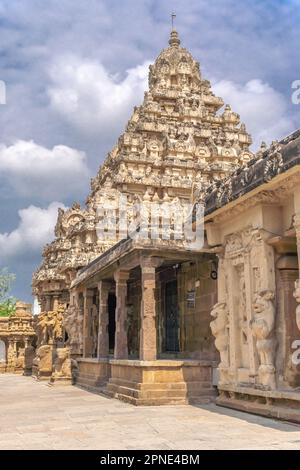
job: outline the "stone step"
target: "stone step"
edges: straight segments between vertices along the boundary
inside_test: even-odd
[[[139,383],[117,378],[112,378],[108,381],[114,384],[136,389],[141,391],[145,389],[149,390],[150,389],[157,390],[158,388],[161,390],[168,390],[172,389],[177,390],[187,390],[187,384],[184,382],[175,382],[171,383],[167,382],[147,383]]]
[[[113,397],[130,404],[132,404],[136,406],[151,406],[174,405],[186,405],[188,401],[184,398],[156,398],[148,399],[150,398],[144,399],[131,397],[127,395],[124,395],[120,393],[118,393],[113,395]]]
[[[102,378],[100,379],[98,379],[92,376],[88,377],[87,376],[79,375],[76,380],[76,385],[80,385],[84,386],[85,385],[95,387],[100,387],[106,384],[107,381]]]
[[[125,395],[129,397],[140,399],[141,397],[153,399],[158,398],[164,399],[171,398],[186,399],[190,397],[188,391],[184,388],[161,388],[160,385],[162,384],[154,384],[156,385],[155,389],[151,383],[152,387],[148,388],[145,386],[142,390],[138,390],[132,387],[127,387],[118,383],[112,382],[110,381],[107,385],[106,390],[111,394],[120,394]],[[194,392],[191,396],[194,400],[199,399],[205,398],[205,399],[213,396],[213,390],[207,389],[199,389],[195,395]]]

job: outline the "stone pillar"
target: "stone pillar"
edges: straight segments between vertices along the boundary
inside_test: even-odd
[[[92,340],[90,336],[90,327],[91,315],[91,311],[93,304],[93,291],[90,289],[85,289],[83,293],[84,299],[84,308],[83,331],[83,357],[89,357],[91,356],[92,348]]]
[[[108,325],[109,321],[108,302],[108,298],[109,292],[111,285],[109,282],[102,281],[98,283],[99,299],[99,321],[98,342],[98,346],[97,350],[98,354],[98,358],[105,357],[109,356],[109,340]]]
[[[51,311],[51,295],[48,294],[44,297],[46,298],[45,307],[45,311]]]
[[[53,311],[57,310],[59,305],[59,295],[54,295],[53,298]]]
[[[142,290],[141,313],[140,347],[140,360],[153,361],[157,359],[157,342],[156,319],[156,306],[155,291],[156,281],[155,277],[156,267],[161,262],[156,262],[150,258],[143,258],[141,261],[141,286]]]
[[[15,355],[14,348],[14,341],[11,339],[10,338],[8,342],[7,357],[7,370],[10,371],[11,371],[14,366]]]
[[[128,359],[127,329],[127,309],[126,305],[127,289],[127,281],[129,277],[129,271],[120,270],[115,273],[114,277],[116,284],[116,323],[115,342],[114,355],[115,359]]]
[[[279,335],[279,341],[277,359],[277,364],[279,379],[284,381],[281,385],[285,386],[287,385],[294,388],[300,386],[300,365],[293,363],[293,355],[294,351],[293,346],[295,341],[299,340],[299,331],[297,327],[295,314],[297,303],[293,295],[294,291],[295,282],[298,277],[297,261],[295,256],[285,256],[280,260],[279,269],[279,285],[277,289],[279,300],[279,306],[280,324],[278,329]]]
[[[258,372],[258,364],[256,352],[254,338],[250,327],[251,321],[253,317],[253,295],[254,291],[252,270],[250,253],[246,252],[244,256],[245,283],[246,305],[247,327],[246,325],[247,335],[247,339],[249,355],[249,382],[255,385]]]

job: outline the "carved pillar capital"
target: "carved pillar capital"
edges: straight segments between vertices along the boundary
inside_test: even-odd
[[[130,271],[121,269],[119,269],[114,273],[114,277],[116,284],[127,284],[127,281],[130,275]]]
[[[140,265],[143,270],[147,268],[151,268],[155,270],[157,268],[163,264],[164,259],[160,257],[148,256],[144,255],[140,257]]]

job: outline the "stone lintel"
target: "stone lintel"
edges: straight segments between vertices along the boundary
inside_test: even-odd
[[[267,243],[275,248],[276,252],[279,254],[284,254],[297,253],[297,247],[296,245],[295,238],[291,237],[281,236],[272,237],[272,238],[268,240],[267,239]]]

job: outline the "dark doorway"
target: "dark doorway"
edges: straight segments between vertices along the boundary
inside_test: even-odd
[[[109,352],[113,354],[114,350],[115,342],[115,335],[116,323],[115,318],[116,302],[116,298],[115,294],[111,293],[110,293],[108,297],[108,307],[109,321],[108,325],[109,343]]]
[[[165,287],[165,325],[166,339],[165,337],[166,351],[169,352],[179,352],[179,340],[178,336],[179,330],[179,316],[178,301],[177,286],[177,282],[176,280],[168,282]]]

